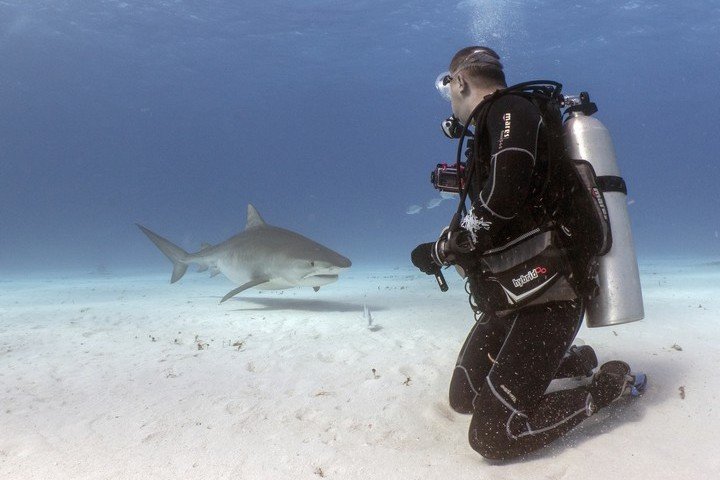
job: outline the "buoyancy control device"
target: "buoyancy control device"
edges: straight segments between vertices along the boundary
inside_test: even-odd
[[[644,315],[638,267],[633,244],[626,198],[627,190],[618,168],[614,149],[609,132],[599,120],[592,115],[598,110],[585,91],[578,96],[561,95],[562,84],[549,81],[533,81],[517,85],[495,93],[494,98],[507,94],[520,94],[538,104],[551,136],[548,154],[554,158],[549,159],[547,200],[550,209],[554,209],[551,216],[565,238],[570,263],[574,263],[574,283],[584,294],[587,307],[586,322],[589,327],[608,326],[640,320]],[[467,179],[472,175],[473,168],[462,168],[460,154],[465,136],[469,133],[466,125],[460,137],[457,159],[457,166],[460,203],[453,224],[457,226],[465,205]],[[473,114],[478,114],[478,124],[483,125],[483,113],[488,111],[480,105]]]

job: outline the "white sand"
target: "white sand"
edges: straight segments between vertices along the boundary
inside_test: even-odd
[[[604,410],[554,445],[522,459],[504,464],[488,463],[467,445],[468,417],[451,412],[446,402],[447,390],[456,355],[473,322],[461,282],[448,271],[451,291],[442,295],[432,280],[407,268],[379,270],[354,268],[337,282],[316,293],[308,288],[274,292],[249,291],[220,306],[217,301],[233,286],[226,280],[189,273],[178,285],[168,284],[169,274],[135,277],[49,278],[31,281],[4,278],[0,284],[0,479],[136,479],[140,478],[335,479],[606,479],[610,478],[695,479],[720,478],[720,410],[718,406],[720,354],[720,266],[686,264],[642,264],[646,311],[645,321],[616,327],[581,330],[580,337],[595,348],[601,361],[621,357],[648,374],[650,385],[645,396]],[[366,303],[378,328],[371,330],[362,314]]]

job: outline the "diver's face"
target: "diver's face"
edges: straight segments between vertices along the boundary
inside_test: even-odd
[[[453,75],[448,72],[443,72],[436,78],[435,85],[437,89],[445,100],[450,101],[453,114],[461,123],[465,123],[470,114],[475,106],[471,104],[472,88],[461,70]]]

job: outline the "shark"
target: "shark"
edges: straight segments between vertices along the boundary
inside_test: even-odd
[[[212,276],[221,273],[238,286],[222,297],[221,303],[250,288],[272,290],[303,286],[308,286],[317,291],[323,286],[336,281],[340,273],[351,266],[351,261],[340,254],[296,232],[267,224],[252,204],[248,204],[246,225],[243,231],[216,245],[203,244],[198,252],[190,253],[140,224],[136,224],[140,229],[174,265],[170,282],[175,283],[183,277],[189,265],[194,264],[198,266],[198,271],[210,271]]]

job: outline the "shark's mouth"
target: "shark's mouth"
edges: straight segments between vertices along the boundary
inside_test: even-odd
[[[316,279],[328,281],[334,281],[338,279],[338,275],[336,274],[312,274],[305,277],[307,279]]]
[[[295,284],[299,286],[305,286],[318,287],[332,283],[338,280],[338,274],[308,274]]]

